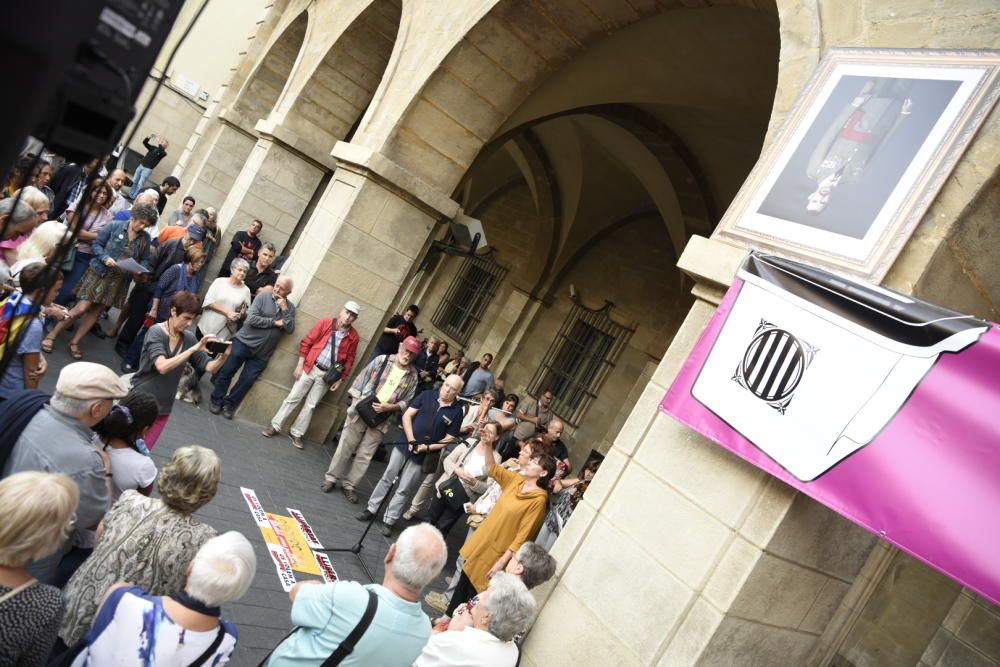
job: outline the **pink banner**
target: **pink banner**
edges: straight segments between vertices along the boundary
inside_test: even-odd
[[[736,280],[661,403],[661,409],[696,431],[987,598],[1000,605],[1000,329],[993,323],[975,342],[960,351],[940,354],[884,426],[878,427],[871,442],[861,444],[813,476],[801,473],[795,476],[737,430],[704,404],[704,394],[693,391],[745,283]],[[773,401],[768,409],[783,416],[804,402],[794,395],[780,404]],[[735,377],[728,379],[750,391],[753,378]],[[805,349],[819,361],[826,350],[819,345]],[[786,372],[782,366],[781,375],[797,381],[801,368]],[[755,362],[761,353],[749,346],[745,356]],[[771,324],[761,320],[755,344]],[[753,373],[752,363],[743,362],[740,369]],[[808,359],[800,365],[809,374]],[[759,444],[767,437],[755,437]]]

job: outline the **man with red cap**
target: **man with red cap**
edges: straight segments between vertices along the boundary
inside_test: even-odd
[[[404,339],[395,354],[379,355],[372,359],[355,380],[348,392],[352,398],[339,444],[328,469],[321,487],[324,492],[330,492],[342,478],[342,491],[350,503],[358,503],[358,498],[355,489],[366,471],[374,454],[388,429],[388,416],[395,412],[403,413],[412,400],[419,380],[417,372],[412,363],[421,350],[420,340],[412,336]],[[358,403],[370,404],[370,408],[359,414]]]

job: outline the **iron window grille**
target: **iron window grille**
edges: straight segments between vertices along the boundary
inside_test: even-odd
[[[611,319],[610,314],[613,304],[607,301],[602,309],[592,310],[575,300],[574,305],[530,382],[528,392],[536,398],[546,391],[552,391],[554,398],[551,409],[566,422],[574,426],[578,425],[621,353],[634,330]]]
[[[445,295],[432,316],[432,323],[443,333],[461,345],[465,346],[478,325],[486,309],[495,296],[497,290],[509,270],[497,262],[491,253],[464,258],[462,265],[447,290]]]

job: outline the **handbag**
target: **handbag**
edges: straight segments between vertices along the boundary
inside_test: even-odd
[[[431,474],[437,472],[441,457],[442,450],[428,451],[421,463],[421,472],[425,474]]]
[[[331,386],[341,379],[344,369],[344,365],[333,357],[336,351],[334,344],[336,334],[335,330],[332,330],[328,341],[331,348],[331,358],[333,358],[333,363],[325,372],[323,378],[324,383]]]
[[[366,397],[358,401],[355,408],[359,416],[368,427],[376,428],[382,425],[389,418],[390,412],[376,412],[373,407],[374,403],[377,399],[375,390],[389,360],[389,355],[386,355],[384,360],[378,372],[375,377],[375,385],[371,393]]]
[[[460,478],[453,474],[447,480],[438,487],[441,497],[452,510],[460,513],[464,512],[464,505],[471,501]]]
[[[321,667],[337,667],[346,657],[352,653],[356,645],[371,624],[377,610],[378,602],[378,596],[371,590],[366,588],[369,598],[365,611],[358,623],[350,633],[340,644],[334,652],[323,662]],[[258,667],[265,667],[275,649],[301,628],[296,626],[272,648],[258,665]]]

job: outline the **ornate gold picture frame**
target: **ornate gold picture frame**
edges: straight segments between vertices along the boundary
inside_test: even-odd
[[[714,235],[729,242],[761,249],[876,282],[882,279],[996,101],[1000,88],[1000,51],[830,49],[717,227]]]

